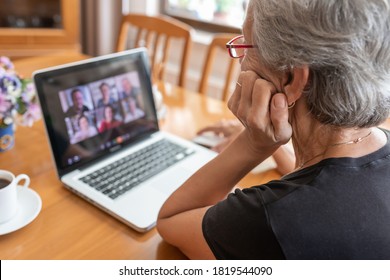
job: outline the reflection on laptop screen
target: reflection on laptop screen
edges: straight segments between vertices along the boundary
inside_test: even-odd
[[[95,61],[90,63],[68,67],[61,67],[44,75],[38,75],[35,82],[38,90],[43,93],[40,97],[41,105],[46,122],[49,136],[56,145],[52,149],[59,170],[72,169],[81,164],[104,155],[109,151],[113,151],[124,145],[134,142],[147,133],[159,130],[155,113],[148,66],[143,57],[143,52],[137,55],[125,56],[111,60]]]

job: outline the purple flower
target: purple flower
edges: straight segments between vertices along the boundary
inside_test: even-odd
[[[36,103],[36,97],[34,85],[30,80],[20,77],[14,69],[14,66],[10,59],[0,55],[0,127],[8,125],[11,123],[16,121],[22,125],[32,126],[33,122],[39,119],[41,114],[39,107]]]
[[[13,64],[9,58],[4,56],[0,56],[0,66],[1,68],[5,68],[6,70],[10,70],[14,69],[14,65]]]
[[[41,115],[39,106],[36,104],[30,104],[27,109],[27,110],[23,115],[21,122],[22,125],[27,126],[32,126],[34,122],[40,119]]]
[[[0,113],[4,114],[5,113],[10,110],[11,105],[5,94],[0,90]]]
[[[19,78],[20,77],[15,76],[15,74],[6,73],[2,78],[0,81],[0,88],[4,91],[11,93],[21,89],[22,88],[22,84]]]

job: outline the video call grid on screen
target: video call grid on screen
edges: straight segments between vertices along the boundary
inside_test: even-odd
[[[93,65],[81,65],[72,71],[59,69],[59,74],[45,77],[41,77],[42,83],[37,83],[44,95],[40,97],[41,104],[45,104],[43,112],[44,116],[48,121],[47,129],[49,136],[55,142],[53,152],[56,163],[60,170],[76,169],[78,165],[106,154],[106,150],[113,150],[116,146],[129,144],[144,134],[158,130],[158,124],[154,106],[149,73],[141,56],[137,58],[121,59],[110,61],[92,62]],[[125,94],[126,80],[132,85],[131,94]],[[107,102],[103,102],[105,90],[109,92]],[[82,104],[78,109],[74,109],[79,99]],[[112,121],[108,123],[106,115],[112,115]],[[72,91],[74,96],[79,96],[72,98]]]
[[[110,110],[111,112],[114,125],[118,126],[135,120],[145,116],[142,101],[140,101],[140,86],[138,73],[135,71],[124,74],[68,89],[59,92],[59,97],[64,115],[64,121],[67,128],[67,132],[71,145],[94,136],[99,132],[101,133],[108,128],[102,125],[106,123],[105,111]],[[72,110],[76,106],[79,101],[82,107],[79,112]]]

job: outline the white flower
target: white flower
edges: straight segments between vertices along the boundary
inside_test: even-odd
[[[13,123],[13,119],[11,117],[7,116],[8,117],[5,117],[3,121],[5,125],[9,125]]]

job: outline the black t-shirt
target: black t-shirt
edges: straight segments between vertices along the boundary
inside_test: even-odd
[[[387,144],[376,152],[359,158],[336,158],[326,159],[312,166],[287,175],[280,180],[275,180],[263,185],[236,191],[225,200],[210,208],[203,219],[203,234],[209,246],[217,259],[382,259],[390,259],[390,149],[389,132],[385,130],[388,140]]]

